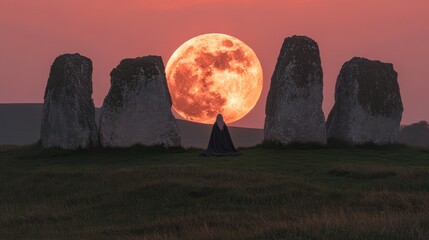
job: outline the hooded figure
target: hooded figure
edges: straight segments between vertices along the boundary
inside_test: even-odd
[[[213,126],[207,150],[201,153],[200,156],[235,156],[239,155],[238,151],[235,148],[228,130],[228,128],[223,120],[223,116],[219,113]]]

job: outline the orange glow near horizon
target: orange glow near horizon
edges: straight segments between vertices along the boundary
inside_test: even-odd
[[[177,49],[170,58],[166,66],[166,74],[174,109],[185,119],[201,123],[213,123],[218,113],[222,113],[226,123],[234,122],[242,118],[251,111],[256,104],[261,94],[263,83],[262,67],[254,51],[239,39],[225,34],[204,34],[188,40]]]
[[[422,120],[429,120],[429,85],[427,68],[429,51],[427,24],[429,20],[429,0],[406,1],[402,0],[365,0],[355,1],[333,0],[185,0],[129,0],[125,1],[109,0],[36,0],[0,0],[0,27],[1,31],[0,58],[0,103],[42,103],[50,67],[56,57],[65,53],[79,53],[93,60],[93,96],[96,107],[100,107],[110,87],[110,73],[122,59],[153,55],[161,55],[165,63],[180,45],[195,36],[207,33],[219,32],[234,36],[246,43],[255,51],[263,69],[263,88],[259,100],[250,112],[231,126],[264,128],[265,107],[271,79],[284,38],[295,35],[305,35],[315,40],[319,45],[324,76],[323,83],[323,111],[327,117],[335,102],[334,97],[336,79],[343,64],[355,56],[392,63],[397,72],[404,108],[402,124],[408,124]],[[175,112],[177,119],[182,117]]]

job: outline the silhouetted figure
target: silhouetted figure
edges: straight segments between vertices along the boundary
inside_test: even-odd
[[[228,128],[223,120],[223,116],[218,113],[216,121],[213,126],[207,150],[201,153],[200,156],[236,156],[240,154],[235,148],[230,135]]]

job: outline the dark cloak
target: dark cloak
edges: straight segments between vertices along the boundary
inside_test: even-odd
[[[217,124],[218,123],[214,123],[211,134],[207,150],[201,153],[200,156],[235,156],[239,155],[239,153],[236,149],[233,143],[227,126],[225,124],[224,126],[222,130],[221,130]]]

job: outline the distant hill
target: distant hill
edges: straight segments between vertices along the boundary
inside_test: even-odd
[[[0,145],[16,145],[31,144],[37,142],[40,136],[40,131],[42,104],[0,104]],[[181,135],[182,141],[182,145],[185,147],[193,147],[204,148],[207,146],[212,126],[210,125],[196,123],[183,120],[177,120]],[[253,146],[261,142],[263,138],[263,129],[254,129],[234,127],[229,127],[233,140],[236,146],[241,147]],[[100,113],[100,109],[96,109],[96,119],[99,119]]]
[[[0,145],[21,145],[34,143],[39,140],[40,132],[42,104],[0,104]],[[181,120],[177,120],[181,135],[183,147],[191,147],[206,148],[211,131],[211,125],[202,124]],[[429,146],[429,126],[427,122],[423,121],[406,126],[402,126],[400,136],[400,142],[404,144],[418,146]],[[245,147],[257,145],[263,141],[263,129],[256,129],[233,127],[229,127],[234,142],[237,147]],[[96,109],[96,119],[99,119],[100,113],[100,109]]]
[[[421,122],[414,123],[410,125],[404,126],[401,128],[400,137],[400,142],[404,144],[416,146],[429,146],[429,123],[425,121],[419,121]]]

